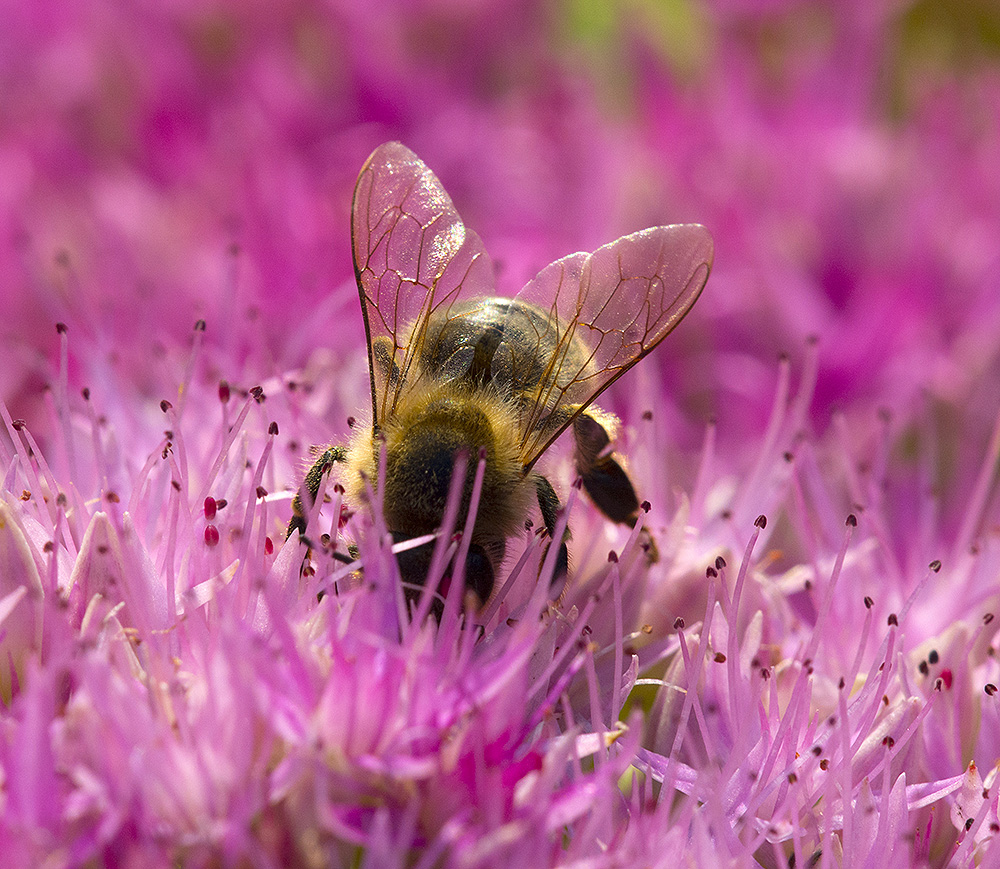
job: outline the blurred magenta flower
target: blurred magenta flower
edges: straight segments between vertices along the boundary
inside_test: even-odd
[[[0,861],[3,865],[554,866],[790,865],[985,866],[997,862],[998,666],[996,656],[1000,431],[1000,190],[996,13],[981,4],[740,2],[320,4],[177,3],[127,6],[92,0],[75,4],[6,4],[0,43],[0,400]],[[511,293],[548,261],[652,224],[701,221],[716,237],[716,270],[694,314],[607,402],[625,423],[620,449],[650,509],[641,520],[659,547],[659,562],[646,565],[640,535],[613,528],[571,486],[571,459],[558,449],[549,462],[573,530],[571,580],[558,603],[544,599],[543,539],[513,539],[499,594],[466,630],[456,601],[437,627],[406,619],[391,554],[373,517],[331,487],[317,523],[331,540],[310,553],[282,536],[311,445],[342,440],[367,399],[367,370],[350,258],[349,201],[357,170],[374,145],[401,138],[433,167],[497,263],[499,291]],[[332,556],[358,544],[365,579]]]

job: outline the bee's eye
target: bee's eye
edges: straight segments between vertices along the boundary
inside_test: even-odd
[[[481,606],[488,600],[492,592],[494,584],[494,571],[492,563],[485,550],[481,545],[471,544],[467,555],[465,569],[465,586],[476,594]]]
[[[414,548],[403,550],[396,555],[406,598],[412,605],[419,601],[430,565],[435,545],[431,542]],[[484,546],[471,544],[465,561],[465,587],[475,593],[481,605],[489,599],[493,589],[495,576],[493,564]],[[443,599],[450,591],[452,571],[450,564],[438,589],[438,596],[432,604],[431,611],[438,619],[443,611]],[[405,535],[393,531],[394,542],[399,543],[409,538]]]
[[[397,552],[396,557],[406,599],[410,604],[415,606],[420,599],[433,553],[433,543],[428,543],[417,547]],[[406,535],[393,532],[394,542],[399,543],[409,539]],[[439,611],[443,609],[440,601],[435,601],[436,607]],[[446,588],[438,591],[444,592]]]

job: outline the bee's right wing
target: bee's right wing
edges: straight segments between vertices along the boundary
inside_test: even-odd
[[[547,366],[531,392],[527,392],[520,422],[522,462],[526,471],[571,422],[607,387],[652,350],[681,321],[697,299],[708,278],[713,258],[713,241],[707,229],[697,224],[658,226],[625,236],[590,253],[576,253],[549,265],[524,287],[518,297],[548,312],[546,333],[538,337],[538,346],[547,348]]]
[[[494,284],[492,264],[477,234],[467,229],[437,177],[412,151],[396,141],[380,145],[365,162],[355,187],[352,208],[352,249],[368,346],[374,424],[376,431],[393,413],[403,390],[413,388],[421,373],[415,363],[424,340],[428,318],[435,313],[448,311],[457,301],[471,297],[492,295]]]

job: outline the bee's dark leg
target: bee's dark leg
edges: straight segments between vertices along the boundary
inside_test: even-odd
[[[603,424],[590,413],[584,412],[577,416],[573,423],[576,469],[591,500],[612,521],[634,527],[640,506],[633,484],[622,467],[614,458],[610,449],[611,437]],[[658,552],[655,542],[647,529],[643,527],[640,531],[648,562],[652,563],[658,560]]]
[[[352,544],[348,544],[348,552],[346,555],[336,550],[333,554],[333,559],[343,564],[353,564],[360,559],[360,551],[356,544],[350,543]]]
[[[535,474],[534,480],[538,502],[544,525],[550,537],[554,537],[560,502],[550,482],[543,476]],[[568,562],[567,533],[560,542],[560,547],[552,580],[553,584],[567,575],[568,569]]]
[[[294,496],[292,503],[293,516],[289,522],[286,539],[296,531],[304,535],[307,521],[306,516],[308,509],[314,502],[324,476],[328,473],[334,463],[346,461],[347,457],[347,449],[343,446],[335,446],[327,449],[320,455],[305,476],[302,488],[309,494],[309,507],[304,507],[301,496],[301,491]]]
[[[580,414],[574,421],[573,426],[576,447],[575,454],[576,469],[591,500],[611,520],[633,526],[637,518],[639,503],[633,485],[624,470],[613,457],[609,449],[611,442],[609,434],[597,419],[585,412]]]

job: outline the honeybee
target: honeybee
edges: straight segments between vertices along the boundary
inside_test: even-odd
[[[634,487],[611,451],[617,420],[591,404],[613,382],[646,355],[685,317],[707,282],[713,258],[712,238],[704,227],[695,224],[652,227],[621,238],[590,253],[575,253],[547,266],[513,298],[494,297],[494,268],[478,236],[465,226],[438,179],[417,156],[397,141],[377,147],[359,172],[352,203],[353,259],[367,341],[372,409],[370,424],[357,427],[350,445],[326,448],[305,477],[302,490],[311,504],[325,475],[334,464],[346,463],[341,478],[349,499],[363,499],[366,485],[381,487],[385,523],[396,543],[432,533],[441,525],[456,462],[467,462],[460,515],[468,512],[478,458],[485,456],[485,473],[464,571],[465,586],[481,606],[490,598],[509,538],[519,532],[534,500],[550,538],[555,532],[560,503],[554,488],[534,465],[565,429],[573,429],[575,468],[590,499],[612,521],[635,525],[639,504]],[[401,577],[410,597],[418,596],[430,563],[431,543],[398,554]],[[296,495],[287,534],[306,531],[306,505]],[[568,554],[561,540],[556,574],[566,574]],[[386,451],[384,480],[377,479],[381,449]]]

